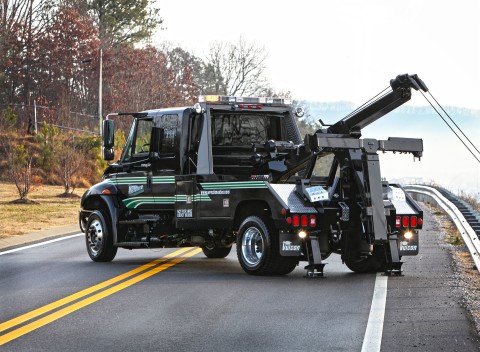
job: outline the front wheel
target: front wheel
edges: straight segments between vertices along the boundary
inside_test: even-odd
[[[257,216],[250,216],[245,219],[240,226],[237,238],[237,254],[240,265],[246,273],[253,275],[284,275],[289,273],[294,270],[299,261],[295,258],[280,256],[279,249],[278,233],[275,233],[274,229],[267,220]]]
[[[91,259],[96,262],[108,262],[113,260],[117,252],[117,247],[113,247],[113,239],[110,233],[110,228],[107,224],[103,215],[100,212],[96,211],[89,216],[85,230],[87,251]]]

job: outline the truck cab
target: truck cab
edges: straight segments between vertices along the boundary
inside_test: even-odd
[[[102,182],[94,186],[84,194],[81,204],[80,221],[82,230],[91,228],[91,215],[109,234],[107,244],[94,227],[87,239],[87,248],[92,259],[97,261],[112,260],[118,247],[131,249],[164,246],[200,245],[208,257],[225,257],[235,239],[234,231],[240,225],[238,214],[253,206],[253,212],[263,213],[265,208],[278,207],[273,201],[265,201],[266,181],[286,180],[307,164],[308,156],[304,149],[299,155],[288,160],[274,160],[270,157],[276,150],[292,149],[301,144],[300,133],[295,123],[290,101],[282,98],[255,98],[220,96],[201,96],[198,103],[191,107],[148,110],[132,114],[121,113],[109,114],[104,122],[104,159],[113,160],[114,117],[133,116],[133,122],[120,158],[117,162],[108,165],[104,173]],[[104,245],[112,250],[105,256]],[[270,159],[267,163],[262,162],[264,156]]]

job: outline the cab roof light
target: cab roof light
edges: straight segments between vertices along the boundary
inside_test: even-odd
[[[287,105],[291,105],[291,100],[286,98],[254,97],[237,97],[233,96],[213,95],[200,95],[198,98],[198,102],[202,103],[206,102],[211,103],[216,103],[229,104],[242,103],[247,104],[249,109],[260,109],[262,104]]]

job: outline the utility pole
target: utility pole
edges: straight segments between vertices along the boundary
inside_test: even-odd
[[[99,131],[100,137],[102,134],[102,101],[103,95],[102,95],[103,65],[103,53],[102,48],[100,48],[99,55],[99,73],[98,104],[99,125]]]

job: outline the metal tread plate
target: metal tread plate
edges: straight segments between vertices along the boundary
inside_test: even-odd
[[[313,214],[318,212],[313,205],[304,202],[302,198],[295,190],[295,184],[270,184],[270,186],[288,207],[291,213],[311,213]]]

